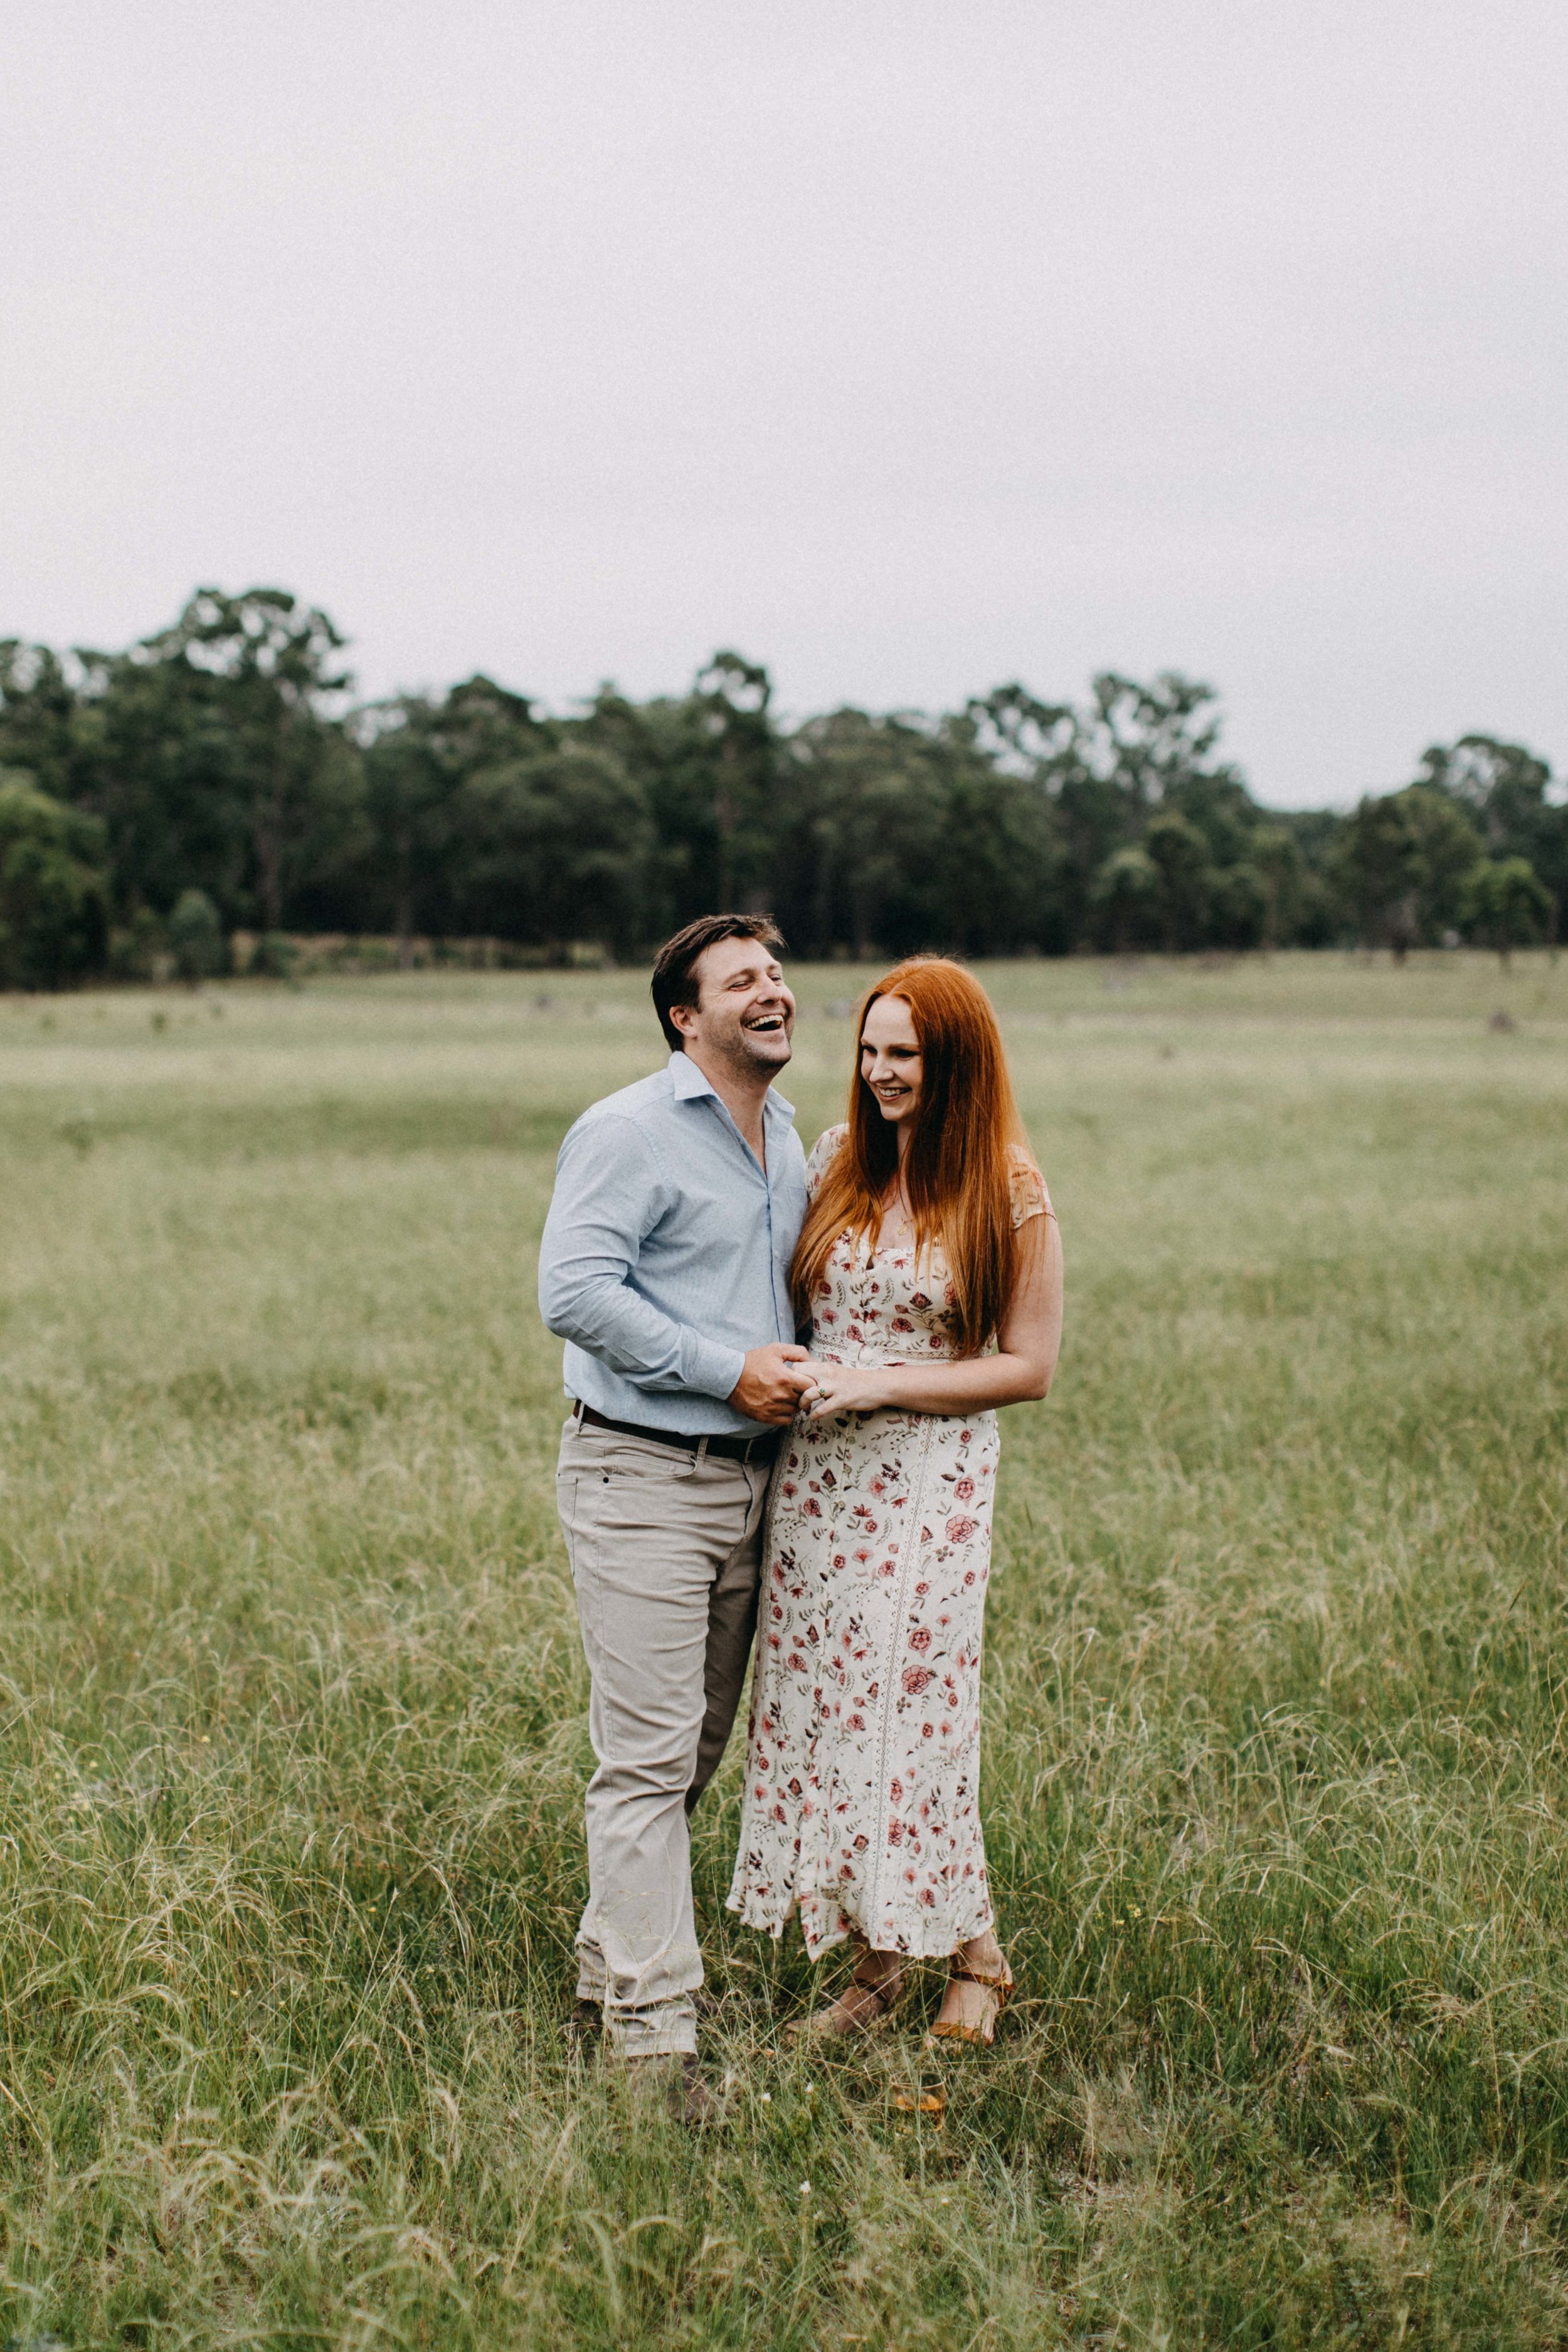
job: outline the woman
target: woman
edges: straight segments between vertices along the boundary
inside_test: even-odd
[[[881,2022],[903,1989],[906,1959],[951,1956],[950,1979],[934,2034],[990,2043],[1013,1980],[994,1931],[978,1808],[980,1656],[998,1442],[994,1406],[1047,1393],[1060,1340],[1062,1255],[1045,1184],[1024,1141],[994,1013],[979,983],[950,960],[904,961],[874,987],[863,1008],[848,1121],[821,1137],[808,1162],[809,1207],[791,1272],[797,1315],[816,1376],[776,1469],[764,1565],[741,1846],[728,1903],[748,1923],[778,1937],[795,1909],[812,1958],[848,1937],[860,1948],[852,1978],[807,2030],[845,2035]]]

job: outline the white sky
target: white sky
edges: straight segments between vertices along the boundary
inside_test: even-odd
[[[325,605],[350,635],[363,690],[447,682],[479,667],[561,707],[612,675],[634,693],[678,688],[719,644],[770,664],[784,708],[942,706],[1017,675],[1044,696],[1080,694],[1092,669],[1184,667],[1223,688],[1230,747],[1266,801],[1320,803],[1403,782],[1426,742],[1473,728],[1519,736],[1568,765],[1568,7],[1554,0],[13,0],[0,55],[0,634],[115,645],[166,622],[195,582],[282,583]]]

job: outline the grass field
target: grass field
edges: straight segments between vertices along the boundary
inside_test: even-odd
[[[0,1001],[0,2340],[22,2346],[900,2347],[1540,2346],[1568,2344],[1568,965],[1450,955],[1393,970],[1331,956],[1202,967],[1016,964],[987,970],[1068,1251],[1068,1336],[1053,1398],[1005,1415],[984,1792],[992,1867],[1022,1996],[995,2053],[943,2057],[940,2118],[896,2104],[934,2083],[915,2028],[839,2057],[788,2055],[778,2032],[809,1989],[798,1943],[764,1947],[721,1913],[737,1814],[733,1760],[698,1818],[698,1890],[731,2122],[700,2140],[606,2084],[566,2033],[570,1940],[581,1898],[585,1680],[552,1504],[559,1364],[533,1308],[533,1259],[559,1135],[582,1104],[653,1066],[658,1041],[637,974],[468,977]],[[857,972],[805,971],[791,1093],[808,1144],[842,1100]]]

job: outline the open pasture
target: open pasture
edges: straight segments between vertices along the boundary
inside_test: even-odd
[[[736,1819],[734,1760],[698,1817],[698,1887],[714,2000],[708,2053],[732,2087],[729,2126],[699,2141],[609,2089],[567,2032],[586,1694],[551,1495],[559,1367],[533,1308],[533,1259],[559,1134],[584,1102],[648,1069],[661,1049],[637,973],[434,978],[0,1001],[0,2338],[42,2347],[868,2347],[1551,2346],[1568,2343],[1568,964],[1445,955],[1393,969],[1326,955],[1221,966],[1014,963],[987,969],[1068,1252],[1068,1336],[1054,1397],[1007,1414],[987,1669],[987,1835],[1020,1997],[996,2053],[922,2062],[917,2025],[837,2057],[792,2057],[778,2035],[808,1988],[799,1946],[764,1947],[721,1913]],[[806,970],[791,1094],[808,1144],[843,1099],[857,971]]]

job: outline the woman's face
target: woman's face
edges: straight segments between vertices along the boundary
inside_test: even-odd
[[[882,1118],[894,1125],[912,1118],[919,1104],[922,1082],[921,1049],[907,1002],[888,994],[876,1000],[868,1013],[861,1034],[860,1076],[878,1103]]]

